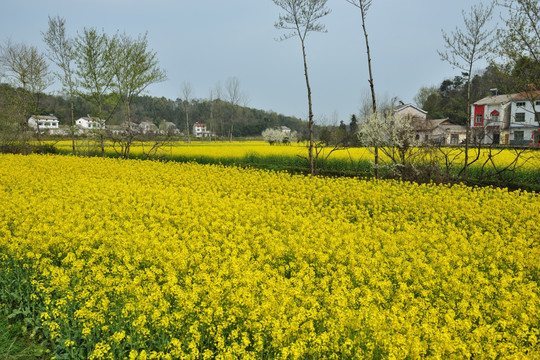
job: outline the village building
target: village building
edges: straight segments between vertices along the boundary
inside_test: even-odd
[[[401,118],[408,118],[416,134],[415,139],[425,143],[434,143],[442,145],[457,145],[463,143],[466,137],[466,126],[454,124],[449,118],[439,119],[427,119],[428,112],[411,104],[402,104],[395,109],[394,110],[394,116]]]
[[[158,130],[158,128],[153,122],[149,121],[144,121],[139,124],[139,126],[140,132],[145,135],[152,134],[156,133]]]
[[[43,132],[47,131],[52,132],[55,130],[59,129],[59,121],[57,117],[52,114],[48,115],[32,115],[28,120],[28,126],[36,131]]]
[[[75,125],[77,129],[77,132],[81,134],[85,134],[89,132],[90,131],[104,129],[105,127],[105,121],[101,120],[98,118],[93,118],[89,115],[85,116],[87,117],[81,117],[75,121]]]
[[[489,96],[479,100],[474,103],[471,110],[472,116],[470,120],[473,140],[481,144],[495,144],[525,146],[538,146],[540,142],[540,92],[536,91],[523,93],[498,95],[496,93],[496,89],[493,89],[493,93]]]
[[[193,134],[197,137],[209,137],[211,136],[211,132],[207,130],[206,124],[196,122],[193,126]]]

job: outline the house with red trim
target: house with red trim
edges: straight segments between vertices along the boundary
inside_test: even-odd
[[[501,95],[496,94],[495,89],[490,96],[481,99],[477,101],[472,105],[471,134],[471,138],[473,142],[481,144],[499,144],[504,143],[500,133],[505,129],[505,118],[509,118],[512,94],[508,95],[505,94]]]
[[[473,142],[483,144],[522,145],[533,145],[538,146],[540,135],[540,92],[498,95],[494,91],[491,95],[475,102],[472,106],[471,112],[472,118],[470,119]]]
[[[211,132],[207,130],[206,124],[196,122],[193,126],[193,134],[197,137],[208,137],[212,136]]]

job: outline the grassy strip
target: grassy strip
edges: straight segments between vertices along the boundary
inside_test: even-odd
[[[7,317],[3,313],[0,317],[0,359],[5,360],[26,359],[30,360],[35,359],[45,359],[47,355],[47,349],[36,342],[27,331],[27,328],[19,322],[11,323]]]

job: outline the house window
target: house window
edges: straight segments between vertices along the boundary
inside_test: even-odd
[[[535,104],[536,106],[540,106],[540,100],[538,101],[536,101]]]
[[[514,140],[516,141],[520,141],[524,140],[524,131],[514,131]]]
[[[482,115],[477,115],[475,119],[475,123],[482,123]]]
[[[515,116],[515,121],[518,122],[524,122],[525,120],[525,113],[516,113]]]
[[[535,115],[535,121],[540,124],[540,112],[536,112]]]
[[[516,102],[516,106],[519,107],[525,107],[525,102]]]
[[[499,120],[499,112],[496,110],[495,110],[490,113],[491,121],[494,122],[498,122]]]

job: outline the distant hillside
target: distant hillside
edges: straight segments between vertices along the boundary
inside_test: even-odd
[[[211,101],[204,99],[195,99],[190,101],[187,107],[189,116],[190,132],[192,124],[196,122],[205,123],[210,130],[219,136],[227,137],[232,127],[233,137],[241,137],[260,136],[262,131],[269,127],[286,126],[298,132],[301,136],[307,134],[307,123],[295,117],[279,114],[273,111],[267,111],[239,106],[234,106],[230,103],[219,99]],[[172,100],[164,97],[140,96],[135,98],[131,106],[132,118],[134,122],[150,121],[157,125],[163,121],[173,122],[183,132],[186,128],[186,106],[181,99]],[[40,114],[53,114],[59,119],[61,124],[69,124],[71,115],[69,100],[62,96],[47,94],[41,94],[38,106]],[[96,116],[92,106],[81,97],[77,97],[74,106],[75,118],[88,115]],[[14,91],[9,85],[3,83],[0,87],[0,104]],[[122,108],[120,105],[114,115],[110,120],[109,124],[119,124],[122,120]]]

